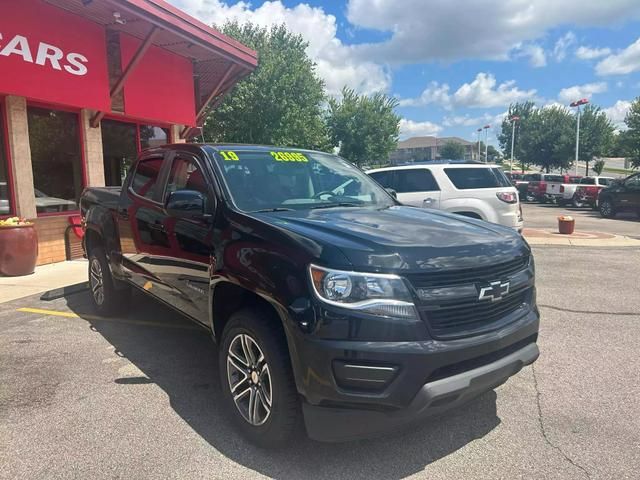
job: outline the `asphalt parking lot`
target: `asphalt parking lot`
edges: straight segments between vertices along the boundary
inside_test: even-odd
[[[136,294],[127,315],[110,321],[91,315],[86,291],[47,302],[34,296],[0,305],[0,479],[106,478],[278,478],[283,479],[466,478],[637,478],[640,467],[640,420],[638,410],[640,391],[640,318],[638,270],[640,266],[640,250],[634,248],[536,247],[538,298],[542,315],[540,338],[541,357],[534,367],[527,367],[508,382],[463,408],[411,431],[381,439],[343,444],[320,444],[303,438],[284,451],[262,451],[246,443],[234,430],[220,406],[215,350],[206,333],[166,308]]]

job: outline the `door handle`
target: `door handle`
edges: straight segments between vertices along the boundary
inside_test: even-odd
[[[164,227],[161,223],[157,222],[155,223],[149,223],[148,225],[150,229],[155,230],[161,232],[165,232],[165,228]]]
[[[427,206],[432,205],[435,201],[435,199],[429,197],[423,200],[423,206]]]

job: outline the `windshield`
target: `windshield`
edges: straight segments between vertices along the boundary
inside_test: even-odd
[[[244,150],[240,147],[232,150],[216,151],[208,146],[208,151],[213,157],[224,177],[225,183],[235,205],[242,211],[265,211],[277,209],[294,209],[327,208],[338,206],[362,206],[385,207],[395,204],[387,192],[365,174],[346,161],[337,156],[318,152],[299,151],[275,149],[271,151],[261,150]]]

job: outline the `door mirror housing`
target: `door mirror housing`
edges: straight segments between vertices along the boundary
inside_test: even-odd
[[[397,194],[396,190],[395,190],[391,188],[385,188],[385,189],[393,198],[397,200]]]
[[[169,215],[179,218],[201,218],[205,216],[205,198],[200,192],[192,190],[178,190],[169,194],[165,203],[165,209]]]

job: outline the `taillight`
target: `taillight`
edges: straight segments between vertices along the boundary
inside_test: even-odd
[[[560,189],[560,193],[563,193],[565,189],[563,184],[562,186],[561,184]]]
[[[497,192],[496,194],[497,198],[506,203],[513,204],[513,203],[517,203],[518,199],[517,194],[513,192]]]

